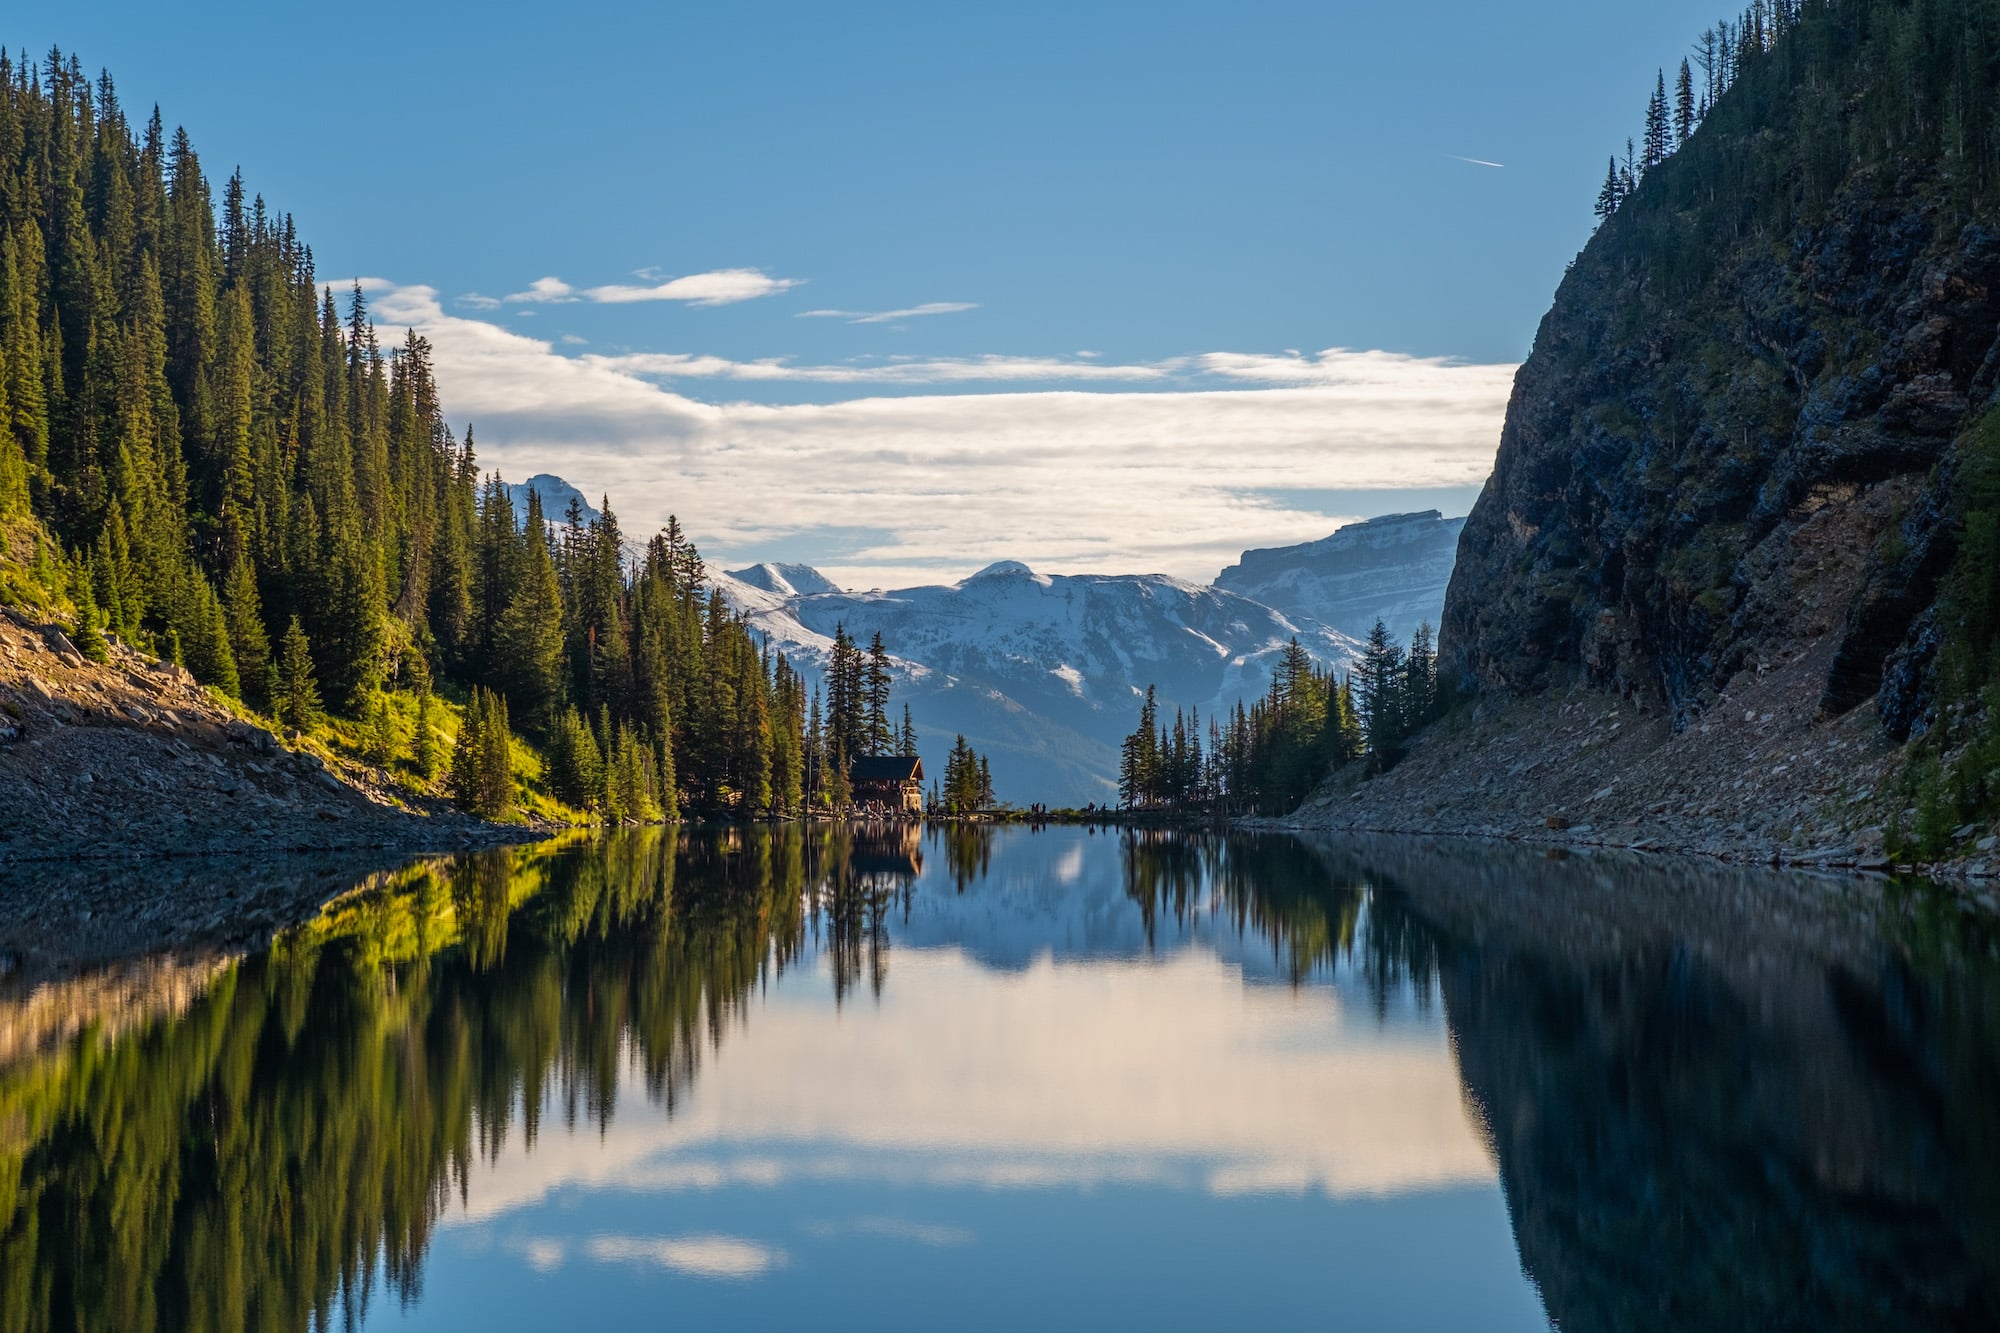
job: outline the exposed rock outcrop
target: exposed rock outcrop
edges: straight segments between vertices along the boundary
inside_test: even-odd
[[[1947,497],[1954,440],[1991,399],[2000,362],[2000,228],[1954,223],[1918,181],[1885,207],[1880,179],[1855,179],[1823,217],[1782,236],[1745,239],[1694,292],[1675,290],[1615,216],[1566,277],[1516,383],[1493,476],[1468,520],[1444,613],[1446,660],[1483,685],[1521,692],[1573,678],[1662,704],[1684,726],[1734,677],[1774,652],[1835,639],[1817,690],[1823,712],[1839,715],[1877,695],[1893,656],[1915,647],[1951,542]],[[1894,673],[1883,693],[1883,717],[1906,733],[1922,688],[1922,671]]]

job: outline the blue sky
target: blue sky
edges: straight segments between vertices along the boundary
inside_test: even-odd
[[[1299,538],[1387,502],[1339,499],[1341,492],[1475,486],[1498,435],[1495,375],[1453,390],[1435,359],[1504,368],[1523,357],[1565,263],[1587,237],[1605,154],[1636,128],[1655,66],[1674,64],[1712,14],[1691,4],[1486,6],[1436,0],[1398,5],[407,5],[338,30],[304,7],[97,3],[13,14],[6,41],[39,52],[56,43],[114,74],[126,103],[187,125],[213,176],[240,163],[252,188],[297,216],[327,279],[371,278],[384,316],[418,324],[439,346],[448,408],[481,424],[482,453],[517,475],[546,468],[614,493],[647,524],[677,506],[724,556],[813,555],[815,530],[878,534],[829,540],[819,558],[858,577],[965,572],[998,550],[1065,569],[1143,563],[1195,576],[1228,549]],[[1322,452],[1404,449],[1406,458],[1302,463],[1299,392],[1347,393],[1318,355],[1337,347],[1418,359],[1409,419],[1448,398],[1451,410],[1411,439],[1330,407]],[[1245,484],[1195,469],[1065,473],[1053,448],[1027,477],[957,466],[1010,443],[996,419],[1105,459],[1157,428],[1156,394],[1183,395],[1196,456],[1249,459]],[[996,510],[990,531],[957,514],[954,542],[908,533],[882,515],[938,502],[953,490],[1048,489],[1047,513]],[[1177,544],[1120,538],[1132,515],[1078,505],[1107,486],[1202,492]],[[590,376],[633,378],[657,397],[592,425],[587,403],[606,394],[576,382],[583,357]],[[795,461],[791,495],[742,487],[716,456]],[[932,479],[917,490],[892,479],[872,501],[854,475],[814,470],[824,452]],[[755,299],[606,301],[581,294],[722,273],[678,290]],[[885,435],[854,403],[950,398]],[[504,301],[551,276],[571,289],[562,301]],[[1262,404],[1287,421],[1269,441],[1245,410]],[[542,412],[528,402],[544,373],[559,381]],[[843,512],[811,512],[830,493]]]

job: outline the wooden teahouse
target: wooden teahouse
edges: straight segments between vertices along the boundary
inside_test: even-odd
[[[922,787],[924,772],[920,756],[863,756],[852,761],[849,768],[849,783],[855,807],[866,809],[872,806],[900,813],[921,814],[923,807]]]

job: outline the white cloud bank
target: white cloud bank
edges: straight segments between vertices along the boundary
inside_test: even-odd
[[[1246,546],[1312,540],[1334,526],[1325,514],[1282,497],[1299,492],[1477,485],[1490,469],[1515,368],[1365,351],[1273,355],[1215,353],[1125,365],[1079,356],[901,359],[816,365],[683,354],[562,355],[551,341],[444,311],[433,288],[371,283],[378,320],[414,327],[432,341],[445,404],[455,424],[474,423],[482,462],[517,477],[548,470],[613,501],[628,534],[643,535],[676,512],[712,558],[749,561],[783,543],[786,558],[808,558],[850,586],[885,586],[959,577],[999,558],[1019,558],[1059,572],[1163,572],[1205,581]],[[686,380],[938,388],[942,391],[786,405],[702,402],[667,386]],[[996,393],[991,385],[1037,386]]]

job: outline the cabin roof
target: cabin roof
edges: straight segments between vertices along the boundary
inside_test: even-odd
[[[924,774],[920,756],[874,756],[860,757],[850,761],[849,780],[856,783],[891,783],[922,782]]]

